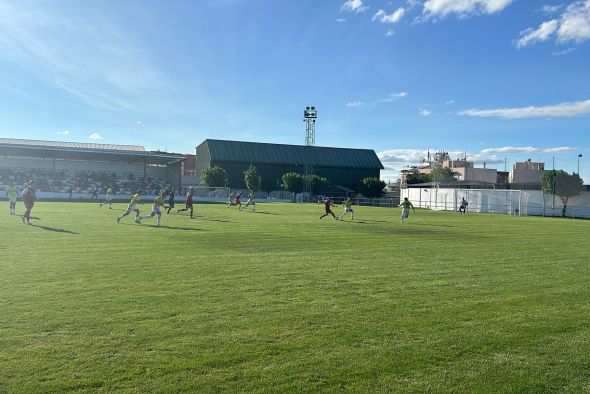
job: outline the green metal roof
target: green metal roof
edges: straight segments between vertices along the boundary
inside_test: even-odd
[[[311,155],[312,166],[323,167],[358,168],[369,169],[384,169],[382,164],[374,151],[369,149],[361,149],[341,148],[295,145],[245,142],[207,139],[200,146],[205,145],[212,161],[240,162],[247,163],[282,164],[292,165],[297,164],[304,164],[308,148]]]

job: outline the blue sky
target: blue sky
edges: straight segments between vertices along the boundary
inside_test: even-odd
[[[222,0],[14,1],[0,0],[0,137],[143,145],[147,148],[189,153],[205,138],[212,138],[295,144],[304,144],[305,129],[301,114],[306,105],[317,106],[319,117],[316,126],[316,144],[324,146],[371,148],[378,152],[386,168],[381,178],[394,180],[405,165],[417,164],[427,149],[447,151],[499,169],[529,158],[564,169],[577,172],[578,154],[583,154],[579,172],[590,183],[590,0]]]

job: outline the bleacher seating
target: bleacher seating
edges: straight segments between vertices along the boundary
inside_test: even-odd
[[[132,173],[114,173],[80,170],[56,170],[54,175],[53,170],[41,168],[29,169],[0,167],[0,190],[5,190],[8,185],[13,184],[19,188],[23,188],[30,179],[34,180],[39,191],[49,192],[70,193],[84,194],[91,194],[94,189],[99,193],[104,193],[110,184],[115,194],[131,194],[138,189],[142,189],[144,194],[157,194],[162,188],[166,189],[170,187],[165,178],[138,176]]]

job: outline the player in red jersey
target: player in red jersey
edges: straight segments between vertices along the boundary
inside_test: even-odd
[[[236,194],[235,199],[235,205],[239,207],[238,208],[240,211],[242,208],[241,199],[243,192],[244,191],[240,190],[239,193]]]
[[[191,187],[186,195],[185,200],[185,208],[183,209],[179,209],[177,210],[177,214],[180,212],[190,210],[190,218],[194,220],[193,211],[193,195],[194,189]]]
[[[324,203],[325,213],[324,215],[320,216],[320,220],[321,219],[326,216],[331,214],[334,218],[334,219],[338,220],[338,217],[332,212],[331,207],[334,206],[330,197],[328,197],[322,202]]]
[[[30,214],[33,207],[36,196],[35,184],[33,180],[30,180],[27,187],[23,190],[22,195],[23,202],[26,210],[22,217],[22,221],[27,224],[31,224],[30,219]]]

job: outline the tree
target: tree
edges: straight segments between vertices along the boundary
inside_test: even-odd
[[[406,176],[406,184],[417,184],[430,182],[431,179],[430,174],[415,173],[411,173]]]
[[[579,176],[579,174],[570,174],[562,170],[552,170],[548,171],[545,171],[541,177],[542,191],[547,194],[558,195],[562,201],[563,205],[562,212],[562,217],[565,217],[568,202],[569,198],[580,194],[583,189],[583,181]]]
[[[363,195],[369,198],[378,198],[384,196],[385,192],[386,183],[378,178],[374,177],[364,178],[361,182],[361,191]]]
[[[313,194],[317,194],[321,193],[326,190],[330,183],[328,179],[327,178],[318,176],[319,175],[311,174],[313,175],[308,175],[308,180],[311,184],[311,193]]]
[[[303,175],[297,173],[292,172],[283,174],[282,179],[282,188],[292,193],[292,202],[296,202],[296,194],[302,192],[304,184],[303,180]]]
[[[270,193],[278,188],[278,182],[276,179],[270,178],[262,178],[261,183],[260,189],[266,192],[268,197],[269,194],[270,196]]]
[[[227,186],[228,182],[228,175],[225,169],[217,166],[213,166],[206,169],[202,172],[200,181],[202,186],[217,187],[223,187]]]
[[[431,175],[431,182],[445,183],[454,181],[455,179],[451,170],[452,169],[446,168],[437,168],[433,169],[430,175]]]
[[[253,164],[249,164],[251,165],[244,172],[244,181],[247,188],[251,190],[255,193],[259,191],[261,187],[262,180],[256,168]]]

